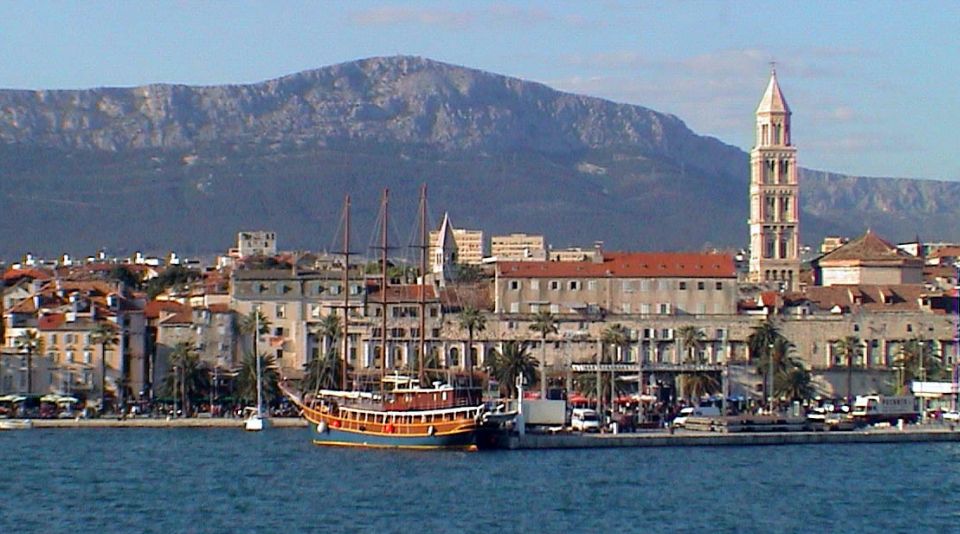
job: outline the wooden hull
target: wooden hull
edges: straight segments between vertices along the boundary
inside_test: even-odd
[[[310,438],[315,445],[333,446],[410,449],[443,449],[476,450],[481,406],[423,411],[395,411],[387,412],[357,408],[324,406],[319,409],[304,405],[294,398],[308,422]]]

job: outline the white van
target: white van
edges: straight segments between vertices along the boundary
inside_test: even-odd
[[[571,429],[575,431],[588,432],[599,432],[600,428],[600,422],[599,417],[596,411],[592,409],[580,408],[576,408],[572,410],[571,419]]]
[[[721,416],[719,407],[713,406],[699,406],[697,407],[689,407],[683,408],[673,422],[673,426],[677,428],[681,428],[685,426],[688,417],[717,417]]]

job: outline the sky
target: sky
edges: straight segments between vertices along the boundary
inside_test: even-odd
[[[126,1],[44,2],[12,0],[0,4],[0,89],[66,89],[170,83],[201,85],[256,82],[319,67],[373,56],[414,55],[544,83],[556,89],[639,105],[678,116],[696,133],[709,135],[748,151],[753,144],[753,115],[774,61],[781,87],[793,111],[793,135],[801,166],[853,175],[911,177],[960,181],[960,151],[951,127],[960,121],[960,3],[954,0],[909,2],[816,0],[808,2],[708,1],[547,1],[543,2],[289,1]]]

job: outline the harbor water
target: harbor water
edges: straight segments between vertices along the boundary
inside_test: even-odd
[[[3,457],[0,479],[0,533],[56,532],[195,533],[246,532],[657,532],[699,531],[722,532],[944,532],[960,530],[960,443],[814,445],[462,452],[415,452],[322,448],[308,444],[305,429],[274,429],[248,434],[237,428],[185,429],[38,429],[0,433]]]

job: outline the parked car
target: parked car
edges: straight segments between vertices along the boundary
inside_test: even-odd
[[[599,432],[600,428],[600,420],[596,411],[592,409],[580,408],[576,408],[572,411],[571,418],[571,427],[573,431],[590,432]]]
[[[942,419],[947,422],[960,422],[960,411],[943,411],[942,414]]]

